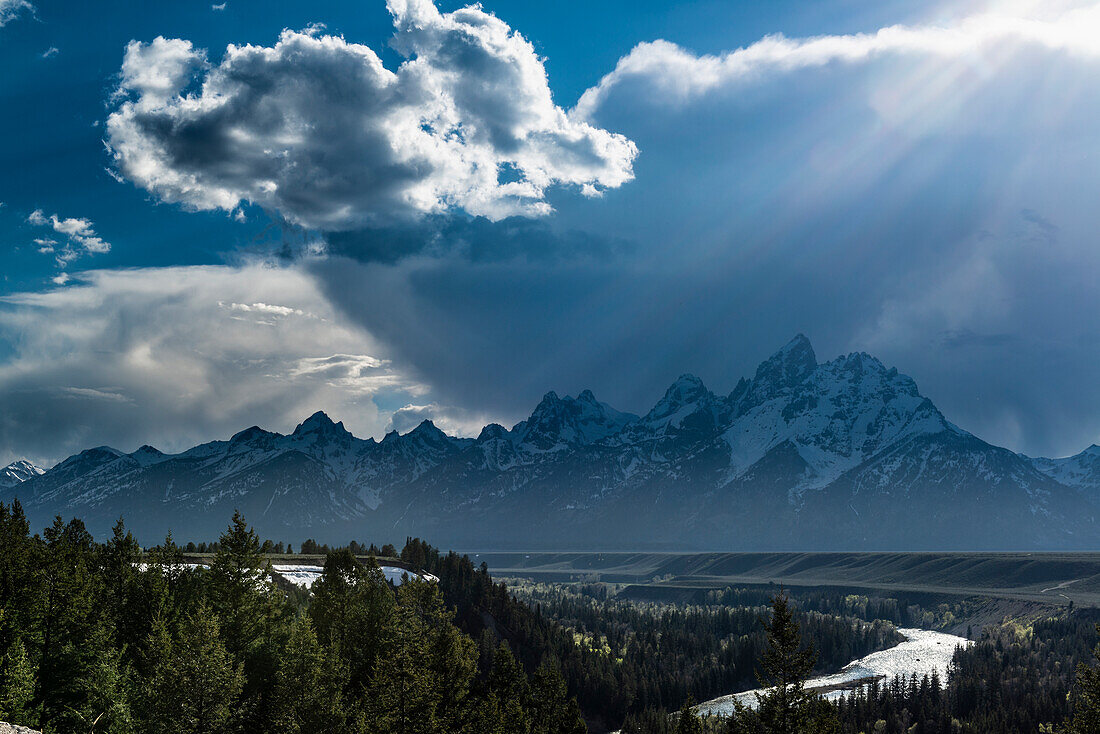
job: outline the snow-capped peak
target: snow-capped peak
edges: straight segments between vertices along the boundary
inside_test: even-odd
[[[664,395],[642,420],[643,424],[652,431],[663,432],[671,428],[680,428],[685,418],[701,411],[713,412],[718,399],[710,392],[699,378],[691,374],[683,374],[667,389]]]
[[[1030,459],[1033,466],[1041,472],[1066,485],[1093,493],[1100,491],[1100,446],[1093,444],[1079,453],[1069,457],[1053,459],[1045,458]]]
[[[344,434],[348,433],[342,422],[334,422],[324,411],[317,411],[296,427],[292,435],[299,436],[310,433],[331,433]]]
[[[233,435],[230,440],[231,444],[238,444],[254,442],[260,439],[276,436],[276,434],[269,432],[257,426],[252,426]]]
[[[168,458],[164,453],[152,446],[145,444],[128,456],[137,462],[142,467],[150,466],[154,464],[162,462]]]
[[[508,431],[501,425],[494,422],[483,427],[476,440],[480,443],[481,442],[506,438]]]
[[[865,353],[852,353],[818,365],[809,342],[801,334],[759,367],[753,380],[731,393],[736,417],[724,434],[731,450],[731,476],[738,476],[778,446],[791,446],[807,467],[799,488],[822,487],[879,452],[913,436],[939,433],[952,428],[930,401],[921,396],[913,380]]]
[[[803,334],[798,334],[781,349],[759,365],[752,381],[753,395],[757,402],[769,399],[794,388],[815,372],[817,365],[816,356],[809,340]]]
[[[25,460],[16,460],[0,471],[0,487],[13,487],[36,476],[43,475],[44,471],[30,462]]]
[[[411,431],[404,436],[411,437],[421,441],[427,441],[436,443],[448,441],[450,438],[429,419],[424,419]]]
[[[513,441],[518,445],[524,444],[540,451],[572,445],[593,443],[621,431],[626,425],[638,419],[635,415],[618,411],[597,400],[591,390],[583,390],[576,399],[569,396],[560,399],[553,390],[547,393],[528,419],[516,425],[512,430]]]

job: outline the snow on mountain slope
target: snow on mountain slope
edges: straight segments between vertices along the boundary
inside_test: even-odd
[[[597,400],[591,390],[583,390],[576,399],[569,396],[561,398],[553,391],[547,393],[529,418],[513,427],[511,434],[513,444],[529,453],[560,451],[581,444],[590,444],[619,432],[627,425],[637,420],[637,416],[620,412]]]
[[[45,471],[25,460],[17,460],[0,470],[0,488],[7,488],[14,487],[29,479],[42,474]]]
[[[475,439],[450,437],[427,420],[405,435],[392,432],[379,441],[357,438],[322,412],[313,414],[286,436],[254,427],[175,455],[145,446],[130,454],[105,447],[85,451],[4,491],[4,497],[18,496],[37,521],[78,514],[101,533],[122,513],[153,541],[170,529],[202,540],[215,536],[235,508],[273,537],[346,539],[381,532],[388,538],[417,533],[445,543],[529,543],[730,548],[916,548],[934,541],[960,548],[1006,547],[1022,541],[1032,547],[1078,547],[1092,537],[1100,492],[1082,489],[1100,487],[1100,448],[1063,460],[1029,459],[990,445],[952,425],[908,377],[861,352],[819,363],[808,340],[800,334],[761,364],[750,379],[741,379],[728,395],[715,394],[693,375],[680,376],[643,417],[617,411],[586,390],[574,398],[548,392],[528,417],[510,430],[492,423]]]
[[[1037,470],[1063,484],[1090,493],[1094,496],[1100,495],[1100,447],[1094,444],[1077,455],[1058,459],[1036,458],[1031,460]]]
[[[919,394],[915,382],[864,353],[855,353],[818,365],[809,342],[801,335],[760,366],[753,380],[731,395],[735,417],[722,435],[730,448],[729,480],[740,475],[779,445],[790,442],[810,469],[796,490],[822,488],[880,451],[914,435],[955,430],[929,400]]]

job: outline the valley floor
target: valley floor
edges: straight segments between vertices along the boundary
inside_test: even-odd
[[[780,585],[793,588],[838,587],[861,591],[886,591],[919,594],[979,597],[989,600],[986,611],[993,621],[1026,613],[1029,606],[1069,605],[1100,607],[1100,552],[915,553],[747,553],[511,552],[482,551],[468,553],[475,564],[486,563],[494,575],[549,581],[594,580],[633,586],[625,592],[626,597],[690,601],[707,591],[734,585]]]

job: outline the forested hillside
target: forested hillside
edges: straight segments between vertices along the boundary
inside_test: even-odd
[[[540,584],[494,580],[485,566],[411,538],[399,553],[404,565],[438,576],[438,583],[409,580],[395,587],[382,576],[370,544],[327,550],[322,574],[309,591],[272,577],[265,552],[278,546],[260,538],[238,514],[218,541],[207,543],[209,568],[190,566],[172,539],[144,550],[119,522],[110,541],[96,544],[79,520],[58,521],[34,536],[18,503],[0,508],[0,719],[59,734],[71,732],[274,732],[574,734],[620,729],[631,734],[661,734],[691,723],[691,715],[674,715],[688,703],[754,686],[757,669],[773,644],[768,620],[776,589],[727,587],[692,605],[617,599],[613,587],[602,583]],[[993,734],[1063,726],[1090,701],[1074,689],[1077,665],[1093,663],[1095,610],[1071,610],[987,629],[973,647],[958,651],[948,680],[889,680],[834,706],[839,729],[847,734]],[[898,641],[895,625],[954,625],[968,602],[925,607],[910,600],[815,590],[791,597],[792,644],[816,650],[807,672],[829,670]],[[743,721],[706,720],[697,731],[744,732]]]
[[[578,734],[587,730],[575,701],[567,698],[564,682],[548,657],[536,660],[526,651],[518,661],[507,644],[490,635],[475,641],[457,626],[439,585],[411,580],[394,589],[370,559],[363,565],[347,549],[330,553],[311,595],[274,585],[256,533],[237,515],[222,536],[210,569],[188,568],[171,538],[146,554],[119,522],[109,542],[96,544],[79,520],[57,522],[33,537],[20,506],[0,506],[0,718],[48,732],[172,733],[289,732]]]

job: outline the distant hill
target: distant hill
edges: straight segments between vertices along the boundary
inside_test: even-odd
[[[757,550],[1096,549],[1100,498],[1100,448],[1065,459],[1033,459],[990,444],[951,424],[910,378],[862,352],[819,363],[808,340],[800,335],[770,357],[727,395],[713,394],[696,376],[681,375],[644,417],[616,411],[586,390],[575,398],[548,392],[528,419],[511,428],[487,425],[476,439],[448,437],[428,420],[407,434],[390,433],[381,441],[358,439],[323,413],[313,414],[287,436],[251,427],[230,438],[169,455],[147,445],[129,454],[104,446],[87,450],[40,474],[8,468],[20,481],[0,485],[0,499],[19,498],[39,526],[56,514],[80,516],[101,535],[121,515],[144,540],[154,541],[171,529],[177,539],[214,539],[236,507],[268,537],[290,540],[402,539],[406,535],[427,536],[449,546],[488,548],[679,549]]]

